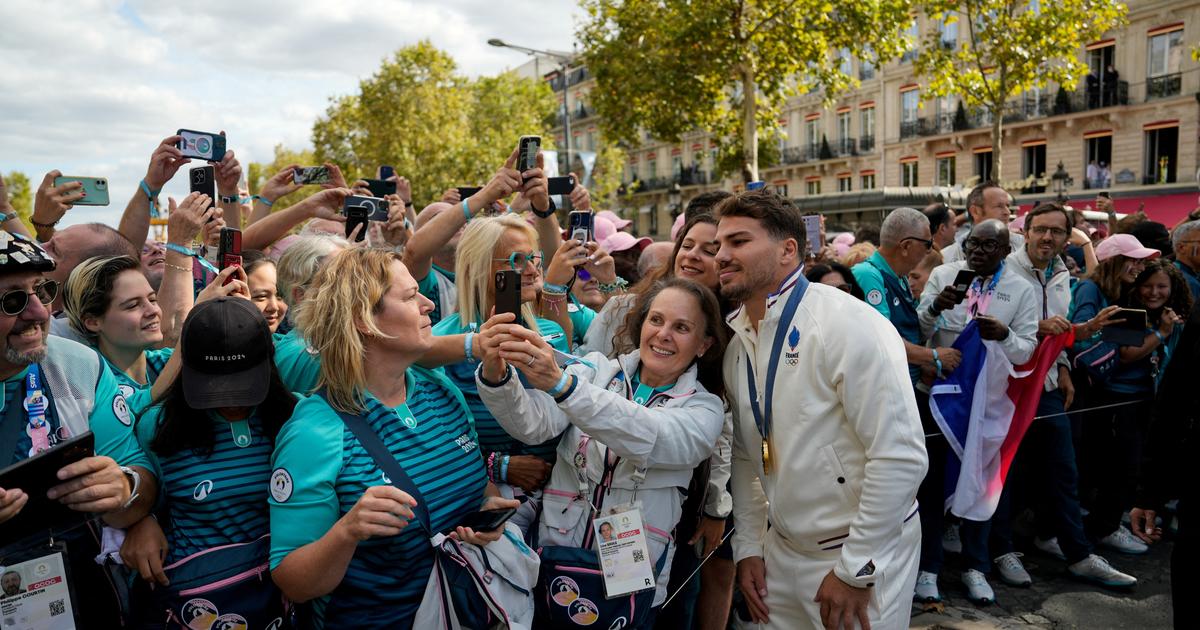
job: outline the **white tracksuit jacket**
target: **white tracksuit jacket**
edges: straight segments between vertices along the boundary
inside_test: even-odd
[[[674,546],[669,536],[681,517],[682,502],[694,468],[711,455],[725,422],[722,399],[706,391],[698,381],[695,365],[682,374],[671,389],[653,398],[649,406],[638,405],[627,398],[625,386],[638,369],[639,355],[635,351],[612,360],[597,352],[584,357],[597,369],[574,363],[565,370],[580,379],[576,389],[560,404],[545,392],[524,389],[510,366],[507,381],[497,387],[490,387],[475,373],[481,398],[508,434],[528,444],[539,444],[561,434],[556,461],[543,494],[543,509],[539,527],[540,544],[581,547],[593,515],[589,505],[604,474],[604,463],[609,450],[621,458],[614,472],[612,486],[598,509],[639,500],[648,535],[648,552],[655,563],[665,549],[669,555],[658,580],[654,606],[664,602]],[[582,440],[585,450],[587,487],[581,489],[576,466]]]
[[[729,317],[735,336],[725,353],[724,372],[734,418],[734,444],[732,485],[736,531],[734,538],[735,560],[763,555],[767,524],[788,545],[805,553],[841,548],[833,572],[849,585],[864,587],[872,583],[874,571],[903,571],[904,567],[881,567],[880,549],[900,536],[903,523],[915,514],[915,495],[928,466],[923,435],[902,341],[894,326],[872,307],[835,288],[811,282],[791,322],[782,323],[798,330],[798,343],[785,342],[777,373],[772,411],[772,471],[764,475],[760,437],[750,405],[745,362],[751,355],[759,394],[765,396],[769,354],[791,288],[768,298],[766,314],[756,333],[743,307]],[[799,270],[780,286],[789,287],[799,274]]]
[[[1028,361],[1037,348],[1038,312],[1037,296],[1029,281],[1021,277],[1021,271],[1006,263],[985,313],[1008,326],[1010,335],[999,343],[1005,355],[1012,364],[1021,365]],[[929,310],[934,300],[943,289],[953,283],[959,271],[968,268],[966,261],[959,261],[938,266],[932,271],[922,294],[918,310],[922,333],[929,337],[931,347],[950,347],[971,319],[965,299],[953,308],[934,316]],[[985,280],[985,287],[991,276]]]

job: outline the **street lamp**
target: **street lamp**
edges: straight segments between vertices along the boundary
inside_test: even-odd
[[[570,123],[571,113],[569,102],[568,70],[573,57],[563,54],[520,46],[508,43],[498,38],[492,38],[487,40],[488,45],[495,47],[511,49],[531,55],[540,55],[554,59],[559,62],[559,70],[563,80],[564,101],[563,106],[564,147],[563,152],[566,158],[565,163],[565,168],[568,173],[572,166],[570,157],[571,153],[571,132]]]
[[[670,212],[673,219],[679,215],[682,211],[681,204],[681,189],[678,182],[674,182],[669,190],[668,197],[668,201],[671,208]]]
[[[1059,161],[1056,170],[1051,176],[1056,197],[1059,203],[1065,203],[1067,200],[1066,190],[1073,185],[1073,180],[1065,169],[1062,161]]]

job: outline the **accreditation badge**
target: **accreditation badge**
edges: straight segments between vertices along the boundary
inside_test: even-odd
[[[24,630],[74,630],[76,626],[74,609],[66,566],[65,548],[59,545],[43,549],[50,552],[15,564],[0,566],[0,629],[18,628]]]
[[[656,579],[648,551],[647,538],[643,523],[640,503],[617,505],[592,520],[600,566],[602,572],[606,598],[611,599],[656,587]]]

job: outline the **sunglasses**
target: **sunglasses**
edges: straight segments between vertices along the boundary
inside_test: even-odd
[[[57,281],[47,280],[34,286],[32,293],[22,289],[15,289],[4,293],[0,298],[0,309],[7,316],[18,316],[28,307],[30,295],[36,295],[41,304],[48,305],[52,303],[57,296],[60,286]]]
[[[962,247],[964,251],[972,251],[977,249],[984,253],[989,255],[994,254],[1000,249],[1001,245],[999,241],[995,240],[983,240],[972,238],[967,238]]]
[[[536,266],[540,266],[543,259],[543,252],[513,252],[506,258],[496,258],[492,260],[495,262],[507,262],[509,267],[513,271],[523,271],[526,266],[531,262]]]
[[[917,237],[906,237],[901,240],[901,242],[912,240],[923,244],[927,250],[932,250],[935,242],[931,239],[924,239]]]

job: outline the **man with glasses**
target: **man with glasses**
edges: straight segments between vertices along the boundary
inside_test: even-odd
[[[1025,364],[1037,348],[1038,314],[1034,288],[1004,263],[1010,249],[1009,230],[1004,222],[988,219],[975,224],[963,242],[966,259],[941,265],[932,271],[917,308],[922,332],[933,346],[951,347],[971,321],[976,321],[981,339],[997,342],[1008,360],[1014,365]],[[963,552],[969,568],[961,576],[972,602],[983,604],[995,602],[995,596],[985,577],[993,563],[987,551],[991,521],[983,522],[964,520],[960,530]],[[922,511],[923,536],[940,539],[944,505],[944,472],[932,465],[918,496]],[[923,545],[921,567],[916,586],[916,598],[928,601],[938,601],[937,576],[942,564],[941,545]],[[935,441],[939,448],[930,448],[930,462],[945,461],[948,444],[943,440]],[[965,292],[955,287],[956,279],[962,270],[973,271],[974,277]]]
[[[1175,257],[1175,265],[1183,273],[1193,297],[1194,302],[1200,303],[1200,221],[1189,221],[1178,226],[1174,231],[1172,238],[1172,245]]]
[[[78,512],[103,514],[104,521],[115,527],[127,527],[147,514],[156,494],[147,458],[138,447],[131,428],[132,416],[113,376],[102,364],[97,354],[85,346],[49,335],[50,306],[59,293],[59,282],[46,277],[56,264],[37,243],[21,235],[0,230],[0,377],[3,381],[4,402],[0,415],[0,467],[6,467],[49,449],[66,439],[91,431],[95,438],[95,456],[86,457],[57,471],[59,482],[47,495]],[[91,560],[98,552],[99,532],[88,527],[56,532],[54,538],[66,542],[78,609],[82,616],[99,627],[116,627],[116,605],[102,569]],[[16,517],[39,519],[37,514],[21,515],[30,498],[22,488],[0,488],[0,524]],[[0,541],[0,558],[45,546],[46,532],[33,539]]]
[[[1034,543],[1037,548],[1068,563],[1068,572],[1074,577],[1109,587],[1128,588],[1136,585],[1138,580],[1111,567],[1105,559],[1092,553],[1092,546],[1084,532],[1078,493],[1078,474],[1073,443],[1071,421],[1066,412],[1072,404],[1075,394],[1065,350],[1047,374],[1035,418],[1023,439],[1009,479],[1025,478],[1038,480],[1030,488],[1037,518],[1037,534]],[[1043,336],[1067,332],[1072,327],[1068,318],[1071,300],[1070,273],[1061,257],[1067,243],[1091,243],[1087,234],[1074,228],[1071,216],[1061,205],[1044,202],[1025,216],[1026,246],[1010,254],[1005,262],[1013,274],[1026,280],[1034,290],[1038,316],[1038,335]],[[1005,487],[994,521],[993,551],[1002,579],[1009,583],[1026,584],[1032,580],[1013,549],[1011,531],[1008,526],[1010,485]],[[1080,334],[1100,326],[1090,322],[1081,326]]]

